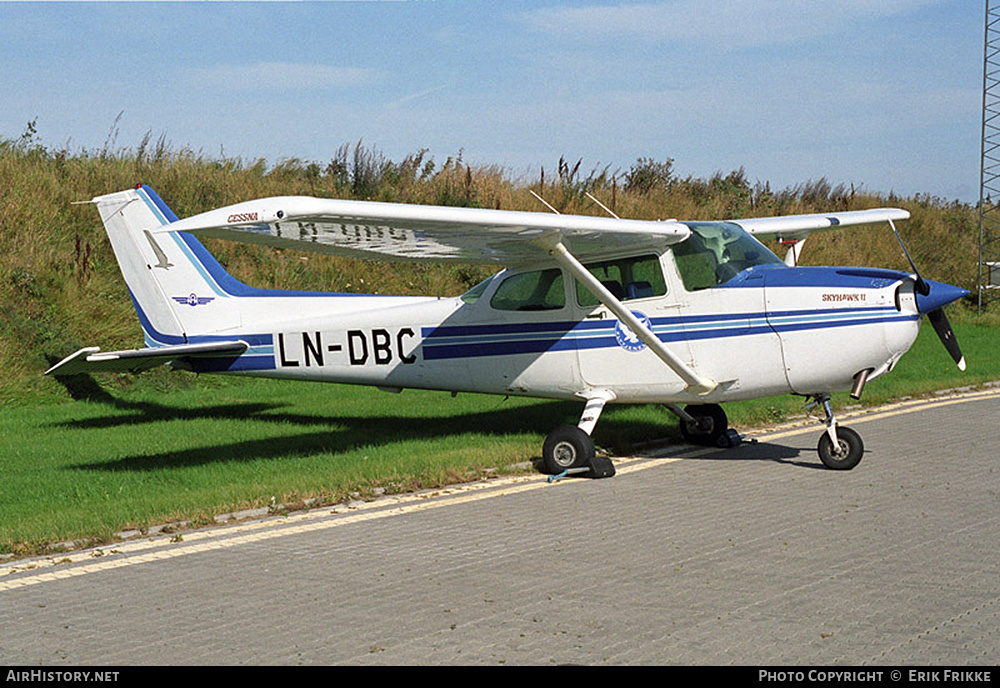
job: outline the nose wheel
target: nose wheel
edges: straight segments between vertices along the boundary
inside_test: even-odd
[[[838,426],[831,407],[829,395],[817,395],[811,403],[807,405],[807,409],[821,404],[826,416],[824,422],[827,427],[826,432],[820,437],[817,449],[820,459],[824,465],[833,470],[849,470],[858,465],[864,455],[864,444],[859,434],[850,428]]]
[[[818,445],[818,453],[821,460],[828,468],[835,470],[849,470],[853,468],[861,461],[864,451],[863,441],[858,433],[847,427],[837,427],[836,432],[837,439],[835,445],[828,432],[824,433],[820,438]]]

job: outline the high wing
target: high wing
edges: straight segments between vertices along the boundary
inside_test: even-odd
[[[908,211],[892,208],[881,208],[868,210],[756,218],[729,220],[753,235],[770,235],[788,239],[801,239],[815,231],[821,231],[840,227],[908,219],[910,215]]]
[[[686,239],[691,230],[678,221],[648,221],[574,215],[417,205],[286,196],[244,202],[197,215],[161,227],[155,232],[190,232],[204,236],[371,259],[515,265],[545,260],[552,245],[561,241],[578,259],[585,260],[620,250],[655,250]]]
[[[413,260],[518,265],[554,261],[565,268],[642,341],[697,394],[706,394],[716,387],[718,382],[700,375],[668,349],[626,306],[587,271],[582,262],[620,251],[656,251],[687,238],[691,231],[686,224],[673,220],[660,222],[588,216],[452,207],[429,206],[289,196],[250,200],[167,224],[153,232],[189,232],[203,236],[381,260]],[[792,237],[793,245],[785,262],[795,261],[795,249],[810,232],[834,227],[908,217],[904,210],[876,210],[734,221],[751,233]]]
[[[792,266],[796,264],[806,238],[813,232],[824,231],[842,227],[909,219],[910,215],[909,211],[893,208],[881,208],[868,210],[755,218],[730,220],[749,233],[758,237],[765,236],[772,236],[788,247],[785,259],[786,264]]]
[[[504,265],[537,262],[556,241],[560,241],[580,260],[589,260],[620,250],[657,249],[686,239],[690,230],[679,221],[649,221],[575,215],[314,198],[301,196],[280,196],[248,201],[220,208],[165,225],[153,233],[185,231],[204,236],[371,259],[418,261],[445,261]],[[729,220],[755,236],[775,236],[789,245],[803,241],[811,232],[909,218],[908,211],[892,208]]]

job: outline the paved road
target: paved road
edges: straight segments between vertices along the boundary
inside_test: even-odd
[[[729,450],[669,450],[659,457],[618,461],[619,475],[609,480],[568,479],[550,484],[538,476],[466,486],[452,490],[185,534],[179,543],[163,537],[75,555],[66,563],[22,562],[0,568],[0,664],[81,665],[210,664],[505,664],[996,665],[1000,659],[1000,474],[997,425],[1000,392],[871,413],[849,421],[867,440],[865,461],[850,473],[825,470],[815,456],[818,426],[759,434],[760,442]]]

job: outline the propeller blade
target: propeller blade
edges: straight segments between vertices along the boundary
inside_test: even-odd
[[[908,261],[915,276],[915,289],[917,293],[925,296],[929,294],[930,290],[930,286],[924,281],[920,274],[892,220],[890,218],[889,223]]]
[[[965,360],[951,326],[943,310],[940,308],[926,313],[935,331],[949,353],[961,371],[966,370],[966,365]]]
[[[888,221],[913,271],[915,283],[914,287],[917,297],[917,303],[919,312],[926,314],[939,338],[961,372],[966,369],[965,360],[951,326],[943,310],[944,305],[964,296],[968,291],[957,287],[936,282],[929,283],[922,278],[917,268],[892,220]],[[931,283],[935,288],[935,295],[931,297]]]

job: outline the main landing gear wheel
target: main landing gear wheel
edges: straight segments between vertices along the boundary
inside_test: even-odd
[[[692,404],[685,407],[684,411],[695,419],[691,421],[681,420],[680,428],[683,438],[690,443],[708,446],[719,447],[729,446],[728,425],[728,418],[722,407],[717,404],[710,404],[696,405]]]
[[[828,433],[823,433],[818,444],[818,453],[821,460],[828,468],[836,470],[849,470],[855,467],[861,461],[864,451],[863,441],[858,433],[848,427],[836,427],[836,433],[838,440],[836,448]]]
[[[543,448],[543,464],[546,472],[553,475],[561,473],[569,469],[586,467],[590,466],[595,455],[594,443],[588,434],[576,426],[566,425],[558,427],[551,431],[545,441]]]

